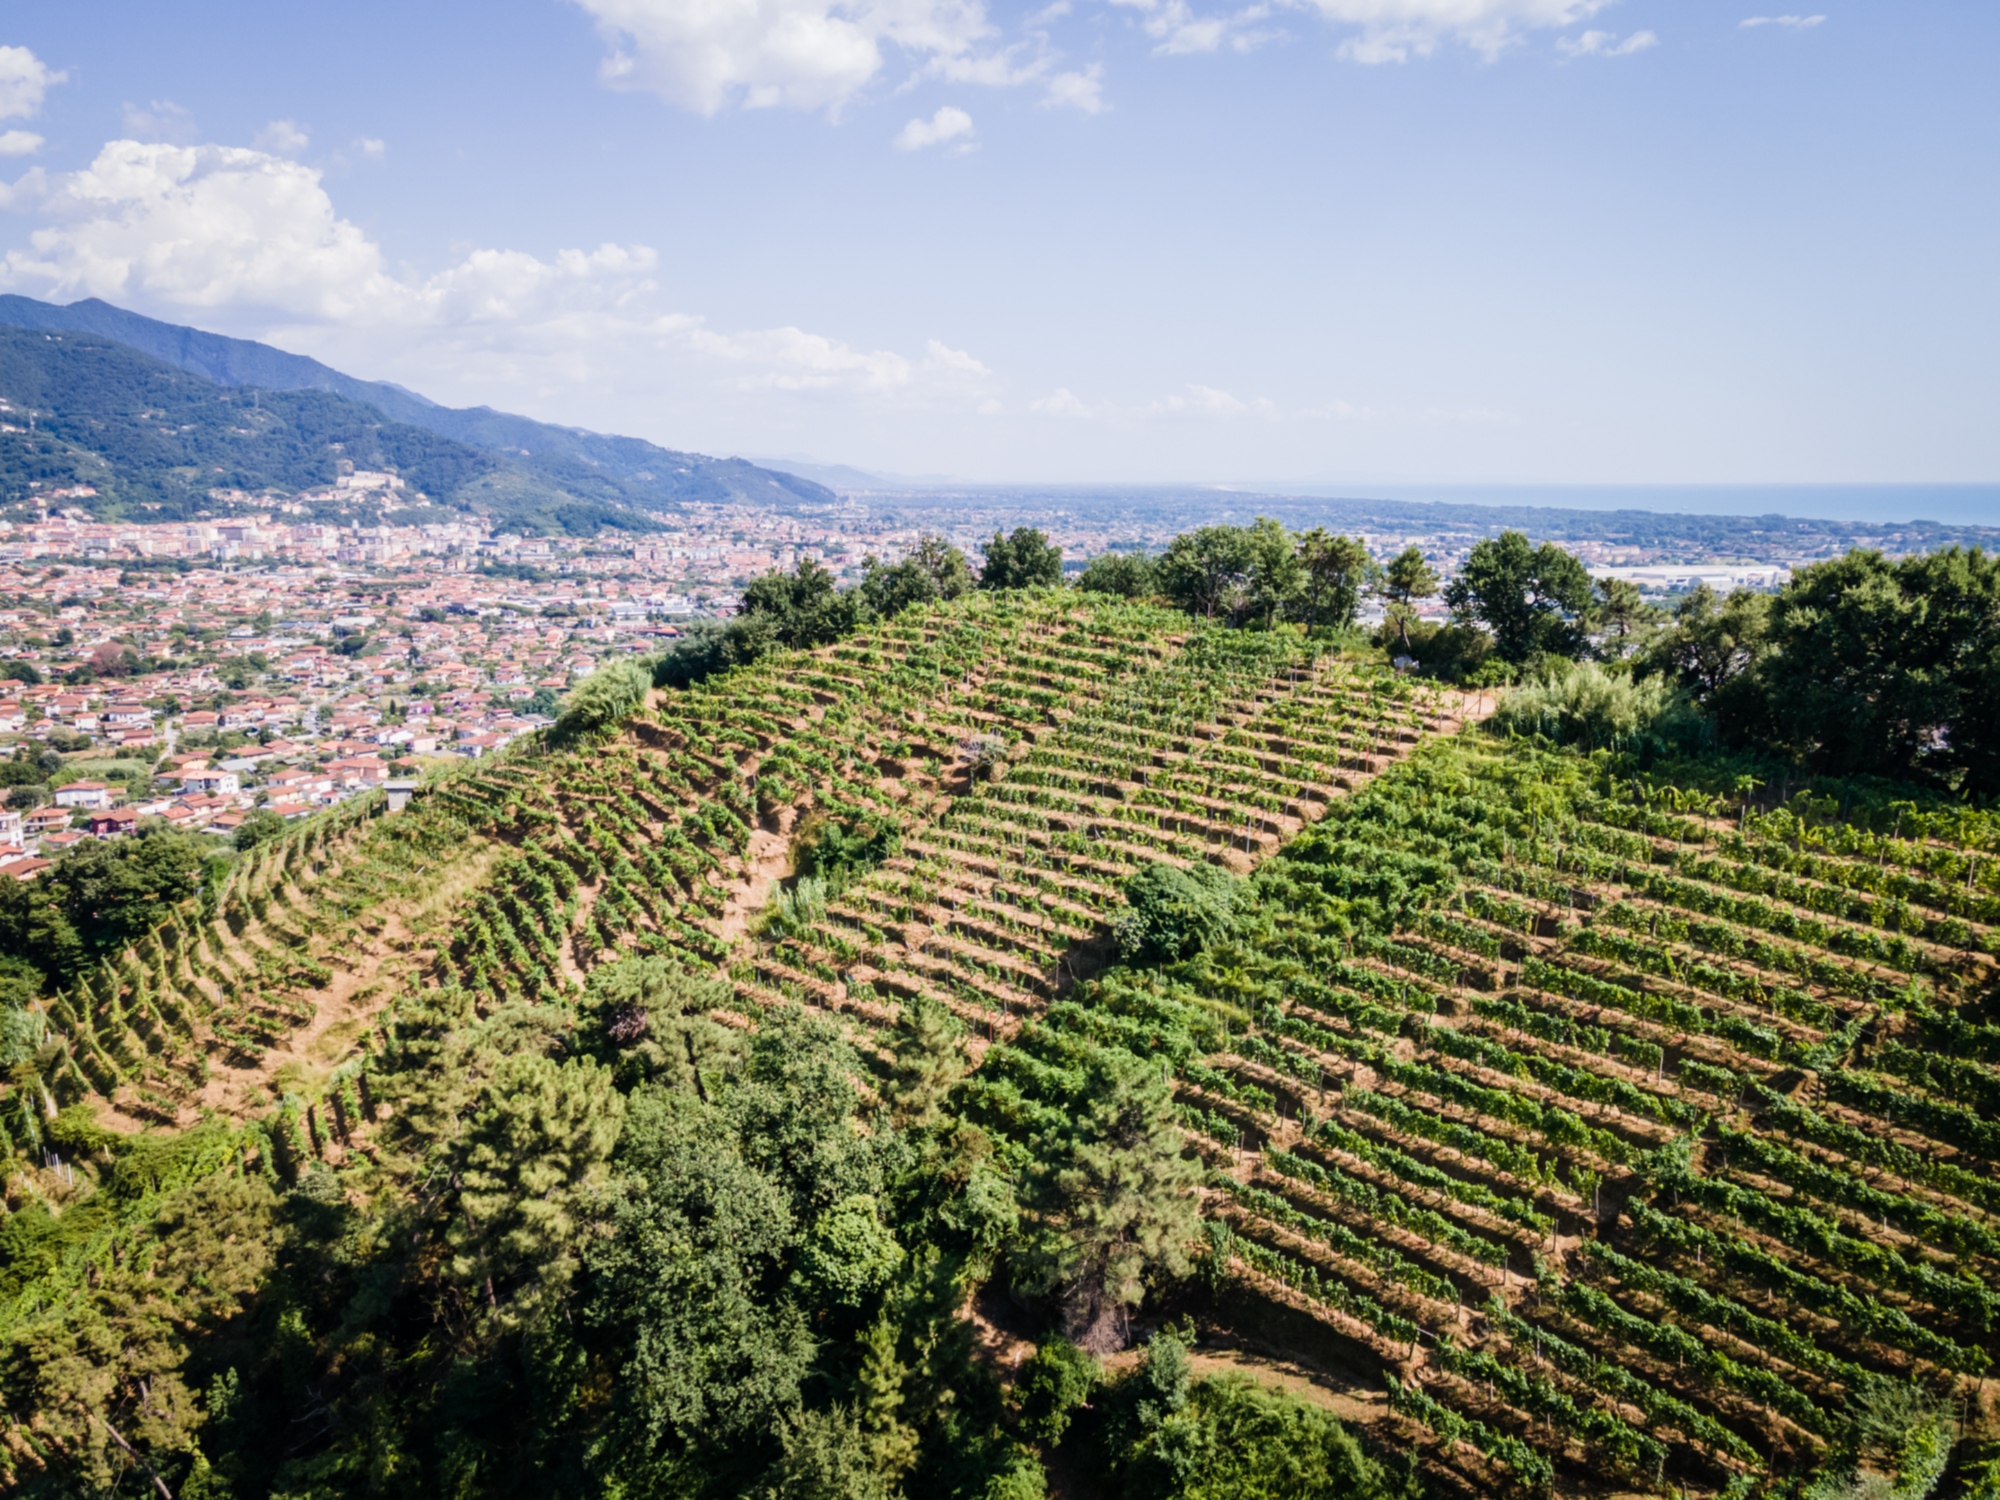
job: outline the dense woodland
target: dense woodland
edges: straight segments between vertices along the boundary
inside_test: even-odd
[[[1989,1370],[2000,1341],[2000,830],[1990,752],[2000,601],[1984,555],[1852,556],[1804,572],[1779,596],[1691,597],[1666,613],[1516,534],[1485,544],[1446,589],[1450,624],[1415,615],[1442,585],[1419,553],[1377,568],[1357,542],[1264,524],[1190,532],[1157,558],[1100,559],[1070,588],[1044,537],[996,534],[978,565],[939,541],[844,592],[812,564],[761,580],[732,624],[583,683],[545,739],[497,764],[439,772],[400,814],[363,799],[209,863],[161,832],[102,846],[0,896],[0,1147],[11,1159],[0,1236],[0,1465],[21,1493],[147,1496],[550,1495],[844,1497],[2000,1494]],[[1372,640],[1352,627],[1371,592],[1389,607]]]

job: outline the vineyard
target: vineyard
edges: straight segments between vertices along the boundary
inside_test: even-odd
[[[1372,1440],[1414,1453],[1439,1494],[1617,1490],[1752,1495],[1851,1447],[1852,1413],[1886,1391],[1918,1393],[1896,1451],[1877,1458],[1904,1496],[1928,1494],[1960,1438],[1989,1419],[1986,1378],[2000,1339],[2000,863],[1990,816],[1900,803],[1847,816],[1837,790],[1776,791],[1742,775],[1654,775],[1616,757],[1501,740],[1477,727],[1485,703],[1346,658],[1296,630],[1222,631],[1147,605],[1047,592],[979,595],[650,698],[611,736],[438,776],[400,813],[367,799],[310,822],[225,868],[142,941],[46,1005],[40,1040],[0,1097],[14,1196],[61,1210],[74,1188],[78,1105],[114,1128],[196,1141],[172,1180],[249,1173],[287,1184],[377,1155],[372,1135],[395,1117],[399,1071],[430,1066],[439,1016],[574,1018],[607,964],[660,958],[708,995],[708,1024],[741,1036],[798,1007],[833,1018],[875,1089],[890,1069],[898,1018],[931,1003],[955,1016],[973,1067],[951,1098],[1008,1170],[1029,1172],[1114,1062],[1165,1077],[1199,1177],[1209,1324],[1285,1329],[1318,1364],[1390,1395]],[[33,1278],[10,1268],[0,1322],[13,1331],[62,1316],[139,1237],[168,1180],[159,1174],[125,1206],[52,1241]],[[1195,951],[1145,958],[1126,924],[1133,877],[1160,867],[1213,872],[1232,903],[1227,930]]]

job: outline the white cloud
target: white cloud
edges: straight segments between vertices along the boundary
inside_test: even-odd
[[[1827,18],[1824,14],[1801,15],[1795,14],[1773,16],[1755,16],[1744,19],[1738,24],[1743,29],[1772,26],[1789,29],[1809,29],[1823,24]]]
[[[910,120],[896,136],[893,143],[898,150],[914,151],[956,140],[969,140],[976,130],[968,112],[953,106],[941,106],[928,121],[920,118]]]
[[[39,112],[48,89],[67,80],[67,73],[50,70],[28,47],[0,46],[0,118],[31,118]]]
[[[1442,42],[1456,42],[1491,60],[1529,31],[1562,29],[1585,20],[1607,6],[1612,0],[1302,0],[1330,22],[1360,29],[1340,45],[1341,57],[1371,65],[1431,56]]]
[[[124,140],[107,143],[89,167],[49,179],[33,171],[11,190],[0,184],[0,206],[35,204],[46,223],[0,262],[0,286],[63,299],[90,296],[245,332],[396,368],[405,379],[474,388],[469,399],[494,399],[499,388],[540,394],[629,389],[672,377],[717,389],[783,391],[922,405],[970,405],[986,399],[992,375],[973,355],[932,340],[919,355],[869,349],[793,327],[731,332],[711,329],[702,318],[663,307],[651,248],[611,244],[542,255],[478,248],[434,275],[392,271],[379,246],[336,211],[319,170],[267,151],[211,145],[184,146]]]
[[[723,0],[575,0],[593,18],[612,49],[599,73],[608,86],[646,90],[698,114],[713,115],[733,103],[746,107],[839,108],[870,83],[886,65],[885,48],[893,48],[921,65],[970,64],[993,33],[980,0]]]
[[[1026,405],[1029,412],[1038,415],[1085,419],[1095,415],[1093,410],[1067,388],[1058,388],[1046,396],[1032,400]]]
[[[380,138],[362,137],[353,144],[363,158],[370,160],[383,160],[386,154],[386,143]]]
[[[1052,2],[1027,18],[1024,25],[1030,28],[1044,26],[1054,20],[1064,17],[1072,13],[1073,7],[1071,0],[1052,0]]]
[[[1600,30],[1587,30],[1575,38],[1559,38],[1556,43],[1558,51],[1571,58],[1589,56],[1612,57],[1627,56],[1658,45],[1658,37],[1650,30],[1637,31],[1621,41],[1613,33]]]
[[[1272,14],[1272,4],[1256,3],[1231,14],[1197,15],[1186,0],[1112,0],[1116,4],[1145,12],[1142,29],[1156,40],[1155,55],[1171,56],[1213,53],[1226,46],[1237,52],[1249,51],[1277,34],[1258,25]]]
[[[270,122],[255,138],[254,143],[258,150],[277,156],[297,156],[310,145],[309,135],[291,119],[281,119]]]
[[[0,133],[0,157],[31,155],[40,150],[44,143],[44,137],[33,132],[19,129],[11,129]]]
[[[143,107],[128,102],[123,107],[123,128],[126,136],[143,141],[157,141],[183,145],[192,144],[199,134],[191,113],[184,107],[170,100],[156,100]]]
[[[1102,98],[1101,65],[1093,64],[1082,70],[1058,73],[1048,80],[1042,106],[1047,108],[1068,107],[1090,114],[1098,114],[1109,108]]]

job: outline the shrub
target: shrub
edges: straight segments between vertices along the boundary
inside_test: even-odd
[[[623,660],[606,665],[590,675],[570,693],[548,735],[552,745],[570,746],[610,732],[642,707],[653,682],[652,664],[637,660]]]
[[[1052,1443],[1061,1441],[1076,1411],[1084,1405],[1102,1375],[1095,1361],[1067,1340],[1058,1337],[1041,1344],[1024,1368],[1016,1387],[1022,1411],[1022,1430],[1032,1438]]]
[[[1216,865],[1197,864],[1185,869],[1157,862],[1142,869],[1127,881],[1124,892],[1128,908],[1115,925],[1122,954],[1130,961],[1172,961],[1192,955],[1225,934],[1231,926],[1238,885],[1234,877]]]
[[[1616,749],[1634,748],[1649,738],[1670,742],[1684,738],[1695,727],[1691,706],[1663,677],[1636,680],[1593,663],[1568,669],[1551,669],[1509,692],[1492,719],[1495,728],[1505,732],[1542,735],[1557,743]]]

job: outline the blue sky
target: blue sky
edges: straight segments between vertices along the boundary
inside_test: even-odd
[[[158,316],[275,342],[460,405],[480,402],[690,448],[992,479],[1560,482],[1989,481],[2000,477],[2000,88],[2000,7],[1974,0],[1781,10],[1697,0],[1062,0],[487,0],[70,2],[0,12],[0,284],[57,301],[93,294]]]

